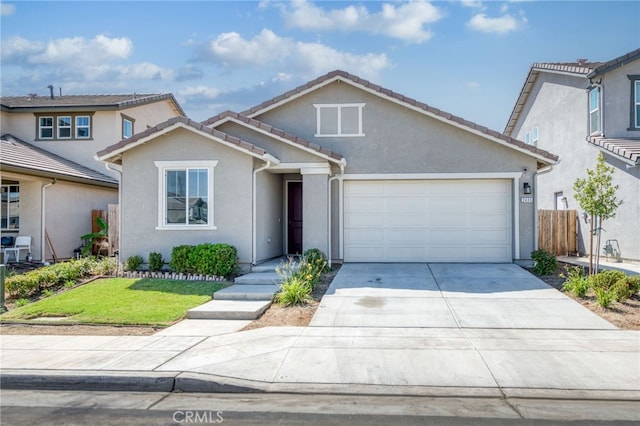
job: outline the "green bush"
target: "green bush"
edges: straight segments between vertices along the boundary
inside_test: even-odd
[[[5,280],[5,291],[13,298],[25,298],[35,293],[39,286],[39,282],[35,274],[29,273],[19,275],[15,275]]]
[[[614,292],[609,289],[599,287],[594,289],[596,296],[596,300],[599,305],[604,308],[608,308],[612,302],[614,298]]]
[[[604,270],[595,275],[591,275],[589,278],[590,285],[594,290],[600,288],[606,290],[611,289],[617,281],[626,277],[626,276],[623,272],[614,270]]]
[[[612,290],[615,296],[615,300],[621,303],[625,301],[637,293],[640,289],[640,276],[627,276],[620,279],[613,285]]]
[[[533,270],[534,273],[539,276],[552,274],[556,272],[558,266],[556,257],[548,252],[544,250],[536,250],[531,253],[533,259],[535,263]]]
[[[301,278],[296,276],[292,276],[282,282],[280,292],[276,294],[275,298],[276,302],[287,306],[305,304],[311,300],[311,295],[312,289],[310,285]]]
[[[162,269],[164,265],[164,260],[161,253],[155,252],[151,252],[149,255],[149,270],[155,272],[162,270]]]
[[[104,257],[99,260],[98,259],[90,272],[94,275],[110,275],[114,273],[117,269],[117,263],[115,258]]]
[[[236,271],[238,264],[237,252],[236,248],[230,245],[222,243],[214,244],[208,243],[204,243],[196,246],[189,256],[189,262],[192,267],[194,272],[198,274],[210,275],[222,277],[229,277]]]
[[[143,263],[144,261],[142,257],[138,255],[133,255],[135,256],[130,256],[125,262],[124,269],[127,271],[134,271],[138,270]]]
[[[578,266],[567,267],[567,279],[563,285],[563,290],[567,291],[580,298],[584,298],[586,294],[589,289],[589,282],[587,278],[584,274],[583,268]]]
[[[188,245],[182,245],[173,247],[171,254],[170,267],[174,272],[179,273],[189,273],[194,272],[190,261],[192,250],[193,252],[196,246]]]
[[[320,250],[316,248],[312,248],[307,250],[303,255],[303,260],[309,265],[308,268],[315,278],[313,284],[315,285],[321,274],[329,271],[328,261],[325,254]]]

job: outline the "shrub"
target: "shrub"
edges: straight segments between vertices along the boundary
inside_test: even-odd
[[[143,262],[143,258],[142,257],[138,255],[133,255],[135,256],[130,256],[126,261],[124,267],[125,271],[135,271],[139,269]]]
[[[626,276],[623,272],[614,270],[606,270],[598,273],[589,277],[590,285],[594,290],[599,288],[607,290],[611,289],[615,283]]]
[[[53,295],[54,293],[55,292],[51,289],[46,289],[42,291],[42,295],[45,297],[49,297]]]
[[[533,270],[535,274],[540,276],[553,274],[557,269],[558,266],[556,257],[548,252],[544,250],[536,250],[531,253],[533,259],[535,263]]]
[[[282,282],[280,292],[276,294],[275,301],[286,306],[305,304],[310,301],[312,289],[310,285],[298,276],[292,276]]]
[[[594,289],[596,296],[597,304],[604,308],[608,308],[612,302],[614,298],[613,292],[609,289],[599,287]]]
[[[635,294],[640,290],[640,276],[627,276],[620,279],[613,285],[612,290],[615,296],[615,300],[621,303],[625,301],[631,297]]]
[[[174,272],[179,273],[189,273],[193,272],[193,268],[190,263],[191,253],[195,248],[195,246],[187,245],[174,246],[171,253],[170,267]]]
[[[236,271],[238,263],[237,252],[236,248],[230,245],[222,243],[214,244],[208,243],[204,243],[195,247],[191,252],[189,256],[189,263],[192,267],[194,272],[198,274],[210,275],[222,277],[229,277]]]
[[[589,288],[589,283],[588,279],[584,275],[584,271],[582,267],[577,266],[567,267],[567,279],[563,285],[563,290],[567,291],[580,298],[584,298]]]
[[[16,305],[17,307],[21,307],[27,305],[30,301],[30,300],[25,298],[21,298],[16,301]]]
[[[90,272],[94,275],[110,275],[117,270],[117,263],[115,258],[104,257],[97,261]]]
[[[26,273],[28,274],[15,275],[5,280],[5,288],[8,294],[13,298],[25,298],[35,293],[38,287],[39,282],[34,274]]]
[[[151,252],[149,255],[149,270],[155,272],[162,270],[162,269],[164,265],[164,260],[161,253],[155,252]]]
[[[325,254],[320,250],[316,248],[312,248],[307,250],[303,255],[303,259],[309,264],[312,272],[316,278],[316,282],[321,274],[329,271],[328,262]]]

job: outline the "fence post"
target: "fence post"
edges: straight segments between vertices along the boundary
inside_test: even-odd
[[[0,264],[0,313],[6,312],[7,310],[5,306],[5,285],[6,267],[4,264]]]

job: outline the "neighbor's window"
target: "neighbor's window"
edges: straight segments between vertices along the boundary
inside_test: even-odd
[[[37,140],[60,140],[83,139],[91,139],[91,115],[78,115],[68,114],[64,115],[37,115]]]
[[[19,229],[20,194],[19,188],[18,184],[1,185],[0,214],[0,228],[3,230],[15,230]]]
[[[72,134],[71,128],[72,126],[72,120],[71,116],[61,116],[57,118],[57,135],[58,139],[70,139]]]
[[[538,142],[538,134],[539,132],[538,127],[535,127],[532,132],[532,144],[535,146],[537,146]]]
[[[53,125],[54,121],[53,117],[47,116],[39,117],[38,122],[38,133],[39,139],[53,139],[53,134],[54,136],[53,130],[54,126]]]
[[[590,134],[599,133],[601,130],[601,120],[600,97],[600,88],[593,88],[589,93],[589,130]]]
[[[122,137],[123,139],[131,137],[134,133],[134,120],[130,118],[123,116],[122,119]]]
[[[159,194],[159,221],[157,229],[215,229],[213,221],[213,171],[218,161],[190,161],[184,162],[158,161],[154,163],[158,166],[160,187]]]
[[[531,144],[531,133],[529,132],[528,131],[525,135],[525,143],[527,144]]]
[[[365,105],[364,103],[357,103],[353,104],[314,104],[316,111],[316,119],[317,127],[315,137],[344,137],[365,136],[363,132],[362,117],[362,110]]]
[[[632,81],[632,91],[631,114],[631,125],[629,130],[640,130],[640,75],[628,76]]]

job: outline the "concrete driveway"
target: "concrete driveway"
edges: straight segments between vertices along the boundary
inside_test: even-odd
[[[353,327],[384,327],[538,329],[616,329],[616,327],[556,290],[515,264],[424,264],[408,263],[404,264],[344,264],[334,279],[311,322],[310,326]]]

